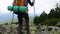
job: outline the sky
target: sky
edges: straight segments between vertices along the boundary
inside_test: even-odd
[[[35,3],[34,6],[29,6],[31,5],[28,4],[29,13],[28,11],[29,15],[30,16],[34,16],[34,7],[35,6],[35,15],[39,15],[44,11],[48,14],[50,10],[51,9],[55,7],[56,7],[56,3],[59,3],[60,5],[60,0],[35,0]],[[12,17],[12,12],[8,11],[7,8],[8,6],[12,6],[12,4],[14,0],[0,0],[0,23],[2,18],[4,21],[4,19],[8,19]],[[15,19],[16,17],[18,15],[15,15]],[[3,18],[6,17],[8,18]],[[31,0],[31,1],[32,1],[33,0]]]

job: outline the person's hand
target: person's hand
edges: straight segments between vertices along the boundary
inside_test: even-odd
[[[32,1],[35,2],[35,0]]]

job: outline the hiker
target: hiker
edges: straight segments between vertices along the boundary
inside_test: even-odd
[[[26,22],[26,26],[27,34],[30,34],[29,24],[29,20],[28,11],[28,6],[27,8],[28,2],[32,7],[34,4],[35,0],[32,1],[32,2],[29,0],[14,0],[13,5],[14,6],[26,6],[27,7],[26,12],[26,13],[17,12],[13,12],[19,16],[17,16],[18,18],[18,25],[19,23],[18,30],[18,34],[22,34],[22,19],[24,18]]]

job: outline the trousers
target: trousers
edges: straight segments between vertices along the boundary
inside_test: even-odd
[[[19,23],[18,27],[18,31],[17,29],[18,33],[18,34],[22,34],[22,25],[23,17],[25,19],[26,23],[26,28],[27,34],[30,34],[29,22],[29,18],[28,13],[19,13],[18,16],[18,25]]]

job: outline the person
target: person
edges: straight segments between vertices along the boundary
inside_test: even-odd
[[[22,22],[23,18],[24,18],[26,22],[26,26],[27,34],[30,34],[29,22],[28,10],[28,9],[27,5],[28,7],[28,2],[32,7],[34,4],[35,0],[32,1],[32,2],[29,0],[23,0],[24,2],[25,3],[20,3],[22,0],[14,0],[13,6],[25,6],[27,7],[27,9],[26,13],[16,12],[13,13],[17,14],[18,20],[18,24],[19,24],[18,28],[17,32],[18,30],[18,34],[22,34]],[[16,1],[17,1],[17,2],[16,3]],[[25,5],[23,5],[23,4],[24,4]]]

